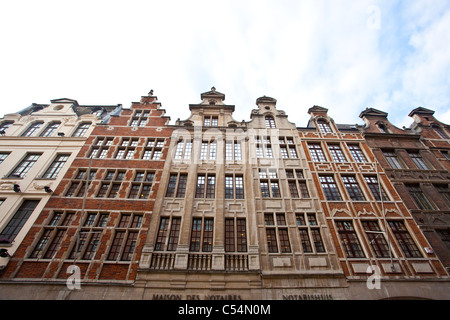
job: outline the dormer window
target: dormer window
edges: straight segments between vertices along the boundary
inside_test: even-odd
[[[379,123],[378,126],[379,130],[383,133],[389,133],[385,124]]]
[[[275,123],[275,121],[273,117],[271,116],[266,116],[265,119],[266,128],[276,128]]]
[[[444,139],[448,139],[448,138],[440,126],[436,125],[432,125],[433,130],[442,138]]]
[[[321,119],[317,121],[317,124],[320,132],[327,133],[332,133],[331,127],[330,126],[328,122],[322,119]]]
[[[103,109],[99,109],[95,111],[92,113],[98,117],[100,117],[103,113]]]
[[[218,116],[204,116],[204,120],[203,125],[207,127],[217,127],[218,125]]]

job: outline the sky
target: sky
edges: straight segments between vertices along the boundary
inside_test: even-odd
[[[236,106],[234,120],[249,120],[257,98],[265,95],[277,99],[277,108],[285,111],[290,121],[300,127],[308,125],[308,108],[318,105],[329,109],[328,113],[337,123],[362,124],[359,114],[369,106],[389,113],[388,119],[397,127],[408,126],[413,122],[408,113],[419,106],[434,110],[438,120],[450,125],[450,1],[446,0],[194,0],[187,1],[169,0],[160,1],[145,0],[79,0],[75,1],[57,0],[0,0],[0,116],[19,111],[34,103],[50,103],[51,99],[65,98],[76,99],[80,105],[122,104],[126,109],[152,89],[173,123],[177,118],[186,119],[190,115],[188,105],[201,102],[200,94],[214,88],[226,96],[225,103]]]

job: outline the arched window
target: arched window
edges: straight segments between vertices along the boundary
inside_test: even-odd
[[[52,135],[60,125],[62,123],[58,122],[51,122],[40,135],[42,137],[48,137],[52,136]]]
[[[330,126],[328,122],[322,119],[319,119],[317,122],[318,127],[321,132],[326,133],[332,133],[331,127]]]
[[[29,137],[35,135],[35,134],[39,129],[42,126],[43,122],[44,121],[39,121],[31,124],[28,128],[22,135],[24,137]]]
[[[266,116],[265,118],[266,128],[273,128],[277,127],[275,125],[275,121],[273,117],[271,116]]]

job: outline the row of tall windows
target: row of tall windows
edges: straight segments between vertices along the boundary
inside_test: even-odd
[[[340,240],[347,257],[352,258],[364,258],[365,256],[352,221],[348,220],[343,221],[335,221]],[[382,233],[378,221],[372,221],[361,221],[364,232],[376,257],[381,258],[385,258],[390,257],[389,246],[386,240],[384,233]],[[393,234],[405,256],[409,258],[418,258],[423,257],[421,253],[407,229],[403,221],[388,221],[388,224]]]
[[[37,121],[32,123],[31,123],[29,127],[20,135],[23,137],[37,137],[35,136],[44,137],[49,137],[53,136],[62,123],[59,121],[53,121],[47,124],[43,130],[44,125],[44,121]],[[83,137],[91,125],[91,122],[83,122],[78,126],[72,134],[72,137]],[[10,127],[14,123],[11,121],[4,121],[0,126],[0,131],[3,132]]]
[[[100,198],[118,198],[120,191],[124,188],[126,188],[122,197],[126,197],[130,199],[149,199],[155,175],[155,171],[140,170],[136,170],[132,181],[127,181],[127,185],[123,186],[123,182],[126,174],[126,170],[116,169],[108,169],[103,175],[95,193],[95,197]],[[86,189],[89,189],[91,182],[95,177],[98,169],[91,169],[89,179],[87,179],[87,169],[80,169],[75,174],[68,188],[65,193],[65,197],[84,197]],[[89,180],[89,185],[86,187],[86,180]]]
[[[87,157],[102,159],[108,158],[110,157],[116,159],[136,159],[137,148],[139,142],[139,138],[122,138],[120,144],[116,146],[114,151],[109,152],[113,145],[113,137],[98,137],[92,146],[90,151],[87,155]],[[147,138],[143,147],[138,157],[139,159],[148,160],[161,160],[162,152],[165,142],[165,138]]]
[[[24,178],[26,175],[39,159],[43,153],[27,153],[24,157],[8,175],[9,178]],[[57,154],[55,158],[42,175],[41,178],[48,179],[55,179],[69,158],[71,154]],[[0,163],[4,161],[8,157],[9,153],[5,152],[0,152]]]
[[[193,146],[191,141],[180,139],[177,143],[175,150],[174,158],[177,160],[191,160],[192,150]],[[200,160],[216,160],[217,156],[217,142],[213,140],[209,141],[202,141],[200,149]],[[226,141],[225,146],[225,156],[226,160],[242,160],[241,142],[236,141]]]
[[[314,162],[326,162],[327,159],[320,143],[309,143],[308,147],[311,157]],[[341,147],[340,144],[330,143],[327,145],[331,155],[334,162],[349,162]],[[359,145],[355,144],[347,144],[348,148],[355,162],[367,162],[367,159],[364,154]]]
[[[406,162],[399,157],[397,153],[393,150],[384,150],[383,153],[384,156],[389,165],[394,169],[408,169]],[[417,151],[409,151],[408,154],[412,161],[415,165],[417,169],[424,170],[429,170],[433,169],[431,165],[423,159],[422,155]]]
[[[89,260],[94,258],[99,246],[102,237],[110,220],[109,214],[101,212],[88,212],[83,219],[82,226],[80,229],[80,234],[76,233],[71,242],[73,245],[67,257],[68,259]],[[106,256],[106,260],[111,261],[130,261],[134,252],[138,238],[139,230],[142,225],[143,216],[139,214],[122,214],[114,226],[114,236]],[[68,235],[67,231],[75,217],[75,212],[67,211],[55,211],[48,223],[44,226],[43,231],[37,243],[30,254],[29,258],[35,258],[52,259],[60,248],[63,240]]]
[[[335,180],[334,175],[319,175],[319,180],[321,184],[322,189],[327,200],[332,201],[342,201],[343,199],[339,188]],[[341,180],[347,192],[349,198],[354,201],[363,201],[367,200],[356,178],[356,176],[352,175],[341,175]],[[363,178],[368,187],[374,199],[378,201],[389,201],[389,198],[383,187],[378,183],[378,177],[370,175],[366,176],[363,176]]]

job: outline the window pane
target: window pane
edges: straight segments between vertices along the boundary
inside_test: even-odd
[[[37,206],[40,200],[25,200],[5,227],[0,234],[0,237],[8,239],[9,242],[12,242],[20,231],[34,210]]]

